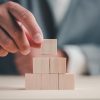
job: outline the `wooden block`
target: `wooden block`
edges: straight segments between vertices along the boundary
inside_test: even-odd
[[[50,60],[50,73],[66,73],[66,58],[60,57],[51,57]]]
[[[39,57],[50,57],[48,58],[53,57],[59,57],[57,55],[53,55],[47,54],[43,54],[36,56]]]
[[[42,90],[58,90],[58,74],[42,74]]]
[[[25,89],[31,89],[32,87],[32,74],[25,74]]]
[[[40,90],[41,88],[41,74],[25,74],[25,88],[28,90]]]
[[[49,57],[34,57],[33,60],[33,73],[49,73]]]
[[[44,39],[43,44],[42,42],[41,48],[32,48],[32,52],[33,56],[36,56],[34,57],[39,56],[46,56],[47,55],[52,56],[50,55],[55,56],[57,56],[57,39]]]
[[[72,74],[67,73],[65,74],[59,74],[59,90],[70,90],[74,89],[74,83],[75,85],[74,79],[74,75]]]
[[[44,41],[41,47],[41,52],[40,50],[41,54],[46,54],[57,55],[57,39],[44,39]]]

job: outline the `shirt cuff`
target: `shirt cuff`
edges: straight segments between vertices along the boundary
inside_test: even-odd
[[[68,66],[67,67],[68,69],[66,70],[70,73],[73,73],[77,75],[84,73],[86,70],[85,65],[86,63],[84,54],[82,53],[80,48],[78,46],[68,45],[69,46],[64,46],[64,48],[63,48],[66,53],[68,54],[69,58]]]

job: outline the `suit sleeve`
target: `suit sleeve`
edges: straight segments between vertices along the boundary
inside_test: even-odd
[[[66,14],[66,19],[63,24],[59,33],[58,40],[58,46],[64,50],[69,56],[69,65],[68,70],[73,72],[77,74],[81,74],[87,71],[92,75],[100,74],[100,0],[73,0],[73,2],[78,1],[72,5],[71,6],[67,15]]]
[[[80,45],[82,46],[74,45],[65,45],[63,49],[64,49],[64,51],[68,54],[69,58],[68,67],[68,72],[69,72],[73,73],[77,75],[82,74],[87,72],[92,75],[96,75],[100,74],[100,47],[98,45],[90,44],[88,45]]]

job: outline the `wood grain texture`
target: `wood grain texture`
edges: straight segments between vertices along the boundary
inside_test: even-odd
[[[50,73],[66,73],[66,58],[60,57],[50,57]]]
[[[42,74],[42,90],[58,90],[58,74]]]
[[[44,39],[43,43],[42,43],[40,48],[36,48],[34,47],[32,48],[32,52],[33,56],[36,56],[34,57],[39,56],[47,56],[45,55],[52,56],[50,55],[55,56],[57,56],[57,39]]]
[[[49,73],[49,57],[34,57],[33,60],[33,73]]]
[[[41,74],[25,74],[25,88],[28,90],[40,90],[41,88]]]
[[[67,73],[65,74],[59,74],[59,90],[73,90],[74,88],[75,83],[74,80],[74,75],[72,74]]]
[[[41,54],[46,54],[57,55],[57,39],[44,39],[44,41],[42,45],[41,46],[41,51],[40,49]]]

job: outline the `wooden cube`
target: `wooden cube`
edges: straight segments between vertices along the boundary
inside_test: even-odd
[[[66,58],[60,57],[51,57],[50,60],[50,73],[66,73]]]
[[[58,74],[42,74],[42,90],[58,90]]]
[[[40,90],[41,88],[41,74],[25,74],[25,88],[28,90]]]
[[[46,54],[57,55],[57,39],[44,39],[44,41],[42,45],[40,50],[41,54]]]
[[[53,57],[59,57],[56,55],[46,54],[42,54],[37,56],[38,57],[50,57],[48,58]]]
[[[70,90],[74,89],[74,83],[75,85],[74,79],[74,75],[72,74],[67,73],[65,74],[59,74],[59,90]]]
[[[33,60],[33,73],[49,73],[49,57],[34,57]]]

